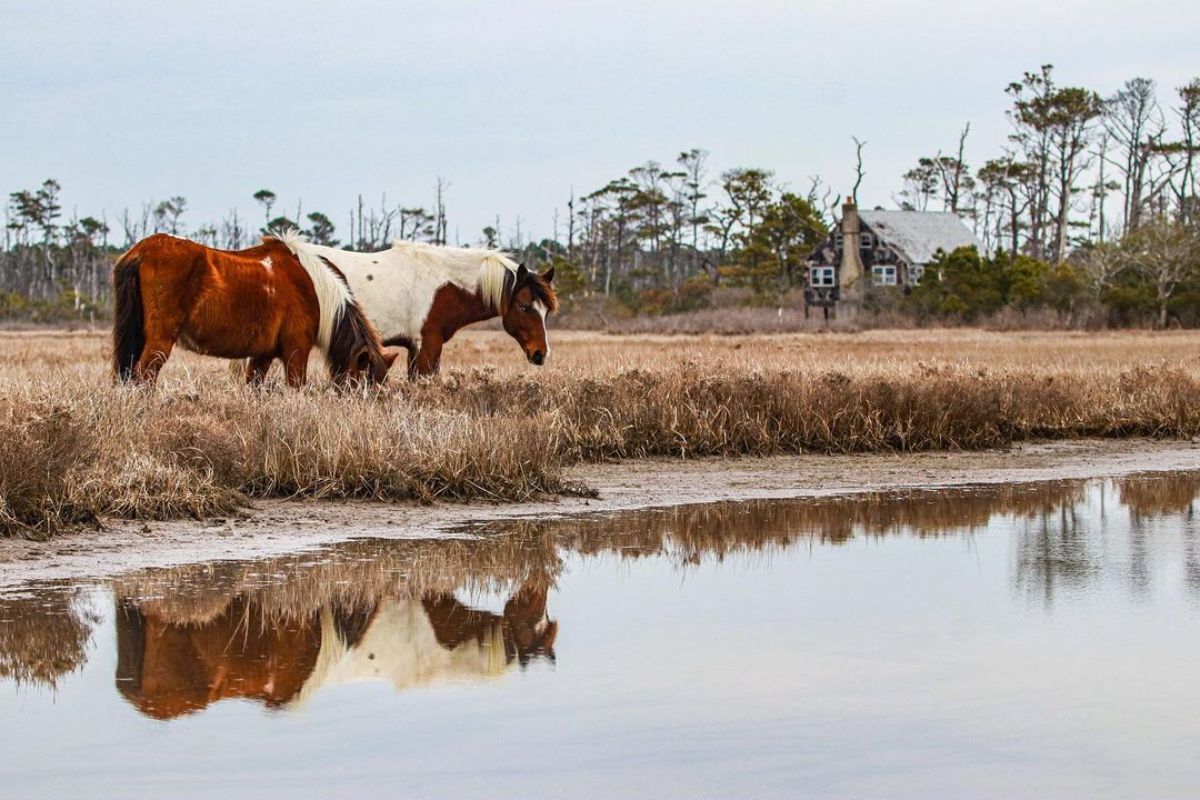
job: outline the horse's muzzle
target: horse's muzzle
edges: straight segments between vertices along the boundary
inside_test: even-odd
[[[544,364],[545,358],[545,352],[541,350],[537,350],[528,356],[528,359],[532,364],[540,366]]]

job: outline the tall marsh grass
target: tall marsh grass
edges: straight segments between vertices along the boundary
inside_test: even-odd
[[[484,499],[510,502],[576,488],[564,479],[564,468],[574,463],[614,459],[989,448],[1035,438],[1144,436],[1188,437],[1200,434],[1200,378],[1193,353],[1200,340],[1130,338],[1122,345],[1110,336],[1064,341],[1020,335],[941,341],[909,358],[872,356],[861,338],[805,337],[659,343],[642,339],[585,338],[555,349],[556,367],[538,371],[511,366],[520,358],[510,340],[487,333],[472,339],[446,362],[499,361],[500,367],[449,368],[440,379],[414,384],[394,380],[380,391],[336,395],[317,380],[307,391],[246,389],[217,361],[187,357],[172,361],[157,392],[109,385],[99,337],[9,336],[0,356],[0,534],[44,537],[72,524],[98,523],[105,517],[160,519],[227,514],[257,497],[370,498],[384,500]]]

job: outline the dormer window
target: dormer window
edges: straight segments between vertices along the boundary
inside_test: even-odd
[[[870,232],[863,232],[860,236],[860,249],[865,250],[869,250],[874,246],[875,238]]]

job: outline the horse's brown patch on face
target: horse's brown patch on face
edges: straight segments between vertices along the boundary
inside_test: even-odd
[[[545,324],[546,305],[536,296],[536,291],[529,285],[518,287],[512,294],[502,318],[504,328],[519,344],[530,362],[536,365],[543,365],[549,349]]]

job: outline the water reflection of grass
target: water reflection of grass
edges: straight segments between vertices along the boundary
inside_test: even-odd
[[[1035,595],[1087,582],[1111,554],[1089,538],[1082,509],[1089,485],[1081,480],[1039,484],[979,486],[956,490],[904,491],[799,500],[718,503],[571,518],[493,523],[462,531],[462,538],[419,540],[356,540],[314,552],[243,562],[228,561],[143,571],[115,579],[113,589],[120,601],[132,603],[142,612],[178,625],[202,626],[226,614],[233,605],[254,611],[247,623],[265,627],[308,618],[322,609],[338,609],[341,614],[366,613],[384,599],[420,598],[481,591],[502,593],[553,586],[562,571],[565,556],[633,558],[662,557],[684,566],[746,554],[770,554],[799,545],[838,545],[859,537],[944,537],[980,530],[999,514],[1021,520],[1015,539],[1016,585]],[[80,661],[91,624],[59,593],[47,608],[45,598],[0,600],[0,669],[6,675],[50,684]],[[1171,476],[1134,476],[1116,482],[1119,500],[1130,509],[1134,524],[1124,530],[1133,558],[1128,572],[1135,576],[1138,515],[1186,513],[1200,489],[1200,474]],[[1188,562],[1196,573],[1196,543],[1187,538]]]
[[[1032,516],[1081,501],[1085,485],[1079,481],[1022,486],[1000,485],[952,491],[915,491],[784,501],[728,502],[626,512],[617,515],[493,523],[469,528],[470,538],[389,541],[371,540],[351,541],[323,551],[251,562],[222,562],[140,572],[116,581],[118,594],[147,599],[142,604],[180,620],[204,621],[221,612],[232,595],[253,595],[265,613],[285,615],[335,603],[346,608],[370,604],[383,594],[418,596],[431,592],[500,591],[530,579],[552,582],[562,568],[562,551],[585,555],[613,554],[623,558],[664,555],[683,564],[739,554],[786,548],[800,542],[842,543],[857,534],[878,537],[894,535],[943,536],[983,527],[996,514]]]
[[[61,589],[49,589],[30,595],[0,596],[0,677],[12,679],[19,684],[36,684],[54,688],[65,675],[81,667],[86,658],[88,645],[97,618],[95,614],[82,606],[77,592]]]
[[[1137,516],[1144,517],[1166,514],[1190,512],[1200,492],[1200,473],[1180,473],[1158,474],[1151,473],[1129,476],[1117,482],[1121,502]]]

